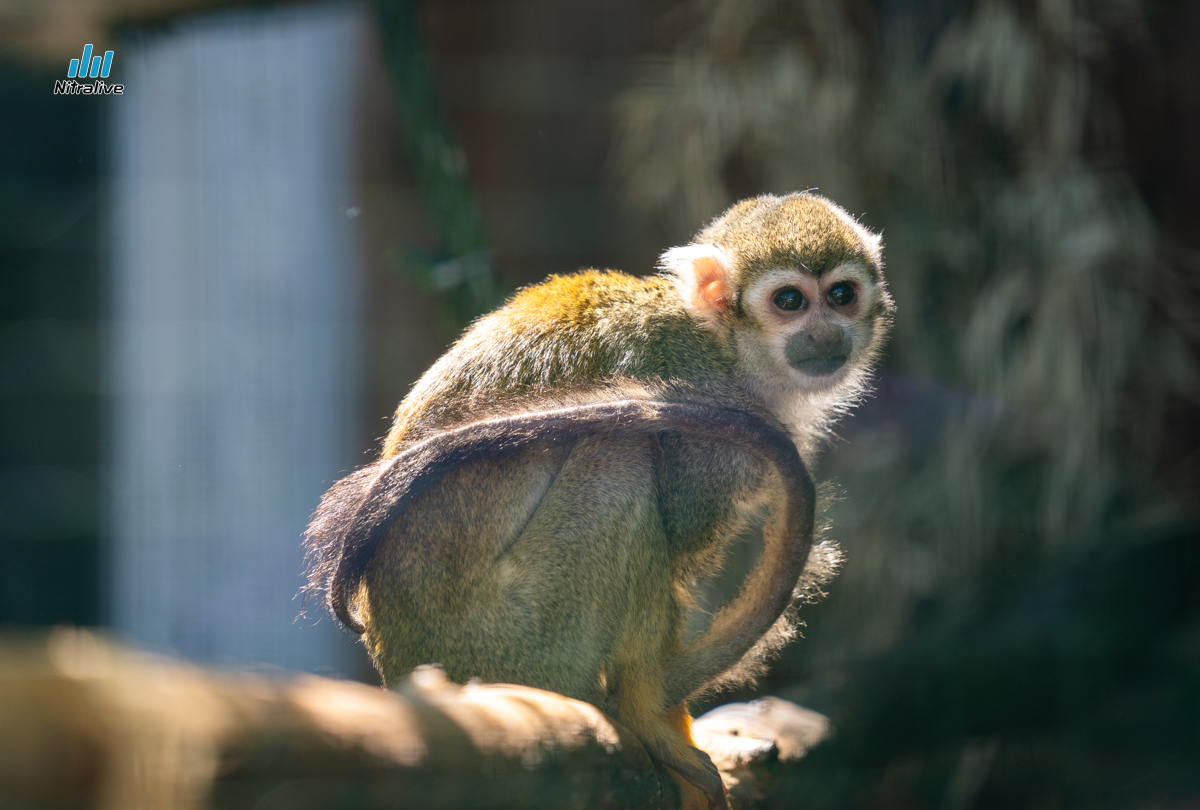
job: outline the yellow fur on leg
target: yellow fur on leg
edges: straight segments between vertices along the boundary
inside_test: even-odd
[[[664,697],[661,682],[654,674],[638,670],[638,660],[618,670],[613,699],[615,717],[639,739],[651,757],[668,770],[679,787],[680,807],[686,810],[728,810],[720,774],[708,756],[694,746],[691,730],[691,718],[685,702],[664,708]]]
[[[701,790],[672,769],[668,768],[673,779],[679,787],[680,793],[680,804],[681,810],[708,810],[709,804],[706,796]],[[694,741],[692,735],[692,719],[686,705],[682,703],[674,707],[668,709],[664,719],[669,727],[676,731],[688,744],[694,746]]]
[[[680,810],[708,810],[709,804],[705,795],[700,789],[693,785],[673,770],[668,768],[673,780],[679,788],[680,796]]]

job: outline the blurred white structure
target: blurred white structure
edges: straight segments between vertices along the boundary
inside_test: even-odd
[[[304,670],[348,666],[349,642],[328,622],[296,621],[302,569],[301,535],[312,510],[331,481],[357,463],[361,282],[354,223],[355,102],[366,19],[361,5],[298,5],[198,18],[118,48],[114,73],[125,85],[125,96],[113,105],[112,343],[110,612],[113,624],[141,645],[215,663],[267,663]]]

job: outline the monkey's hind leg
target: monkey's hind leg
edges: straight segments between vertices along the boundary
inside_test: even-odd
[[[654,474],[654,444],[646,435],[604,439],[584,438],[576,444],[517,541],[503,555],[497,567],[507,625],[515,647],[523,652],[522,666],[498,674],[523,677],[525,682],[609,707],[620,722],[638,737],[651,757],[677,774],[685,810],[727,810],[723,782],[711,759],[692,744],[686,706],[668,706],[664,682],[664,659],[678,653],[680,614],[671,573],[671,547],[665,535]],[[613,697],[607,702],[599,691],[601,670],[605,673]]]
[[[728,810],[725,787],[718,769],[706,753],[695,747],[691,732],[692,719],[685,704],[680,704],[667,710],[665,717],[666,723],[685,741],[687,748],[684,757],[677,757],[674,750],[668,750],[665,757],[661,752],[656,755],[658,759],[670,768],[681,793],[681,807],[690,810],[694,806],[703,810]]]
[[[609,701],[609,710],[638,737],[652,758],[668,768],[679,788],[683,810],[728,810],[726,791],[719,771],[707,754],[695,747],[691,732],[691,718],[684,703],[662,709],[662,686],[653,678],[641,679],[626,670],[620,674],[616,692]]]

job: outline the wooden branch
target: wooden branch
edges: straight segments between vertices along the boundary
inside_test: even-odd
[[[706,752],[721,771],[732,801],[738,807],[752,806],[754,802],[768,798],[780,769],[774,763],[786,765],[798,761],[810,750],[832,734],[829,718],[783,699],[768,697],[747,703],[734,703],[718,707],[696,719],[693,725],[693,735],[698,747]]]
[[[675,806],[671,780],[658,772],[636,738],[593,706],[546,691],[513,685],[449,683],[437,667],[420,668],[399,690],[388,692],[359,683],[293,674],[269,675],[211,671],[121,648],[80,630],[56,630],[47,637],[0,643],[0,797],[16,807],[175,810],[270,808],[650,808]],[[824,718],[781,700],[724,706],[696,721],[697,739],[726,773],[733,800],[744,807],[764,790],[767,764],[797,758],[828,730]]]

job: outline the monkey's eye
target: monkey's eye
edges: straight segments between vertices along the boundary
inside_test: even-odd
[[[793,311],[801,309],[805,306],[807,302],[802,293],[796,287],[786,287],[776,291],[773,301],[776,307],[785,311]]]
[[[850,305],[855,299],[855,292],[852,285],[843,282],[835,285],[828,291],[827,298],[830,304],[838,307]]]

